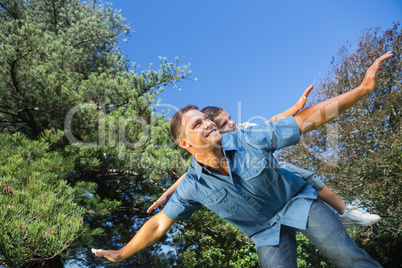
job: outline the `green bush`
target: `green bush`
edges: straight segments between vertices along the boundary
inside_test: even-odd
[[[55,152],[47,152],[51,143],[43,141],[37,141],[29,140],[25,135],[18,133],[11,135],[7,133],[1,133],[0,139],[0,188],[0,264],[12,267],[45,261],[59,255],[83,231],[83,220],[84,209],[75,203],[75,190],[65,182],[62,178],[68,175],[69,166],[66,160]]]

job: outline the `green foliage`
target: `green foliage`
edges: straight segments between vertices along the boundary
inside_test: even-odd
[[[107,4],[95,5],[95,0],[91,5],[78,1],[47,0],[43,1],[11,0],[0,0],[0,34],[1,38],[0,49],[0,93],[2,121],[12,128],[18,127],[34,138],[45,129],[63,129],[67,113],[78,104],[91,103],[98,108],[110,110],[114,107],[122,107],[133,101],[136,107],[147,107],[154,102],[154,96],[166,86],[188,76],[188,66],[179,67],[177,62],[169,63],[166,58],[161,58],[160,70],[149,69],[138,73],[128,70],[130,64],[119,51],[117,45],[122,36],[130,33],[131,29],[123,23],[125,19]],[[92,125],[97,115],[93,113],[84,117],[75,117],[74,132],[84,136],[88,134],[88,126]],[[87,130],[82,134],[81,129]]]
[[[117,49],[118,42],[131,32],[121,15],[106,4],[96,5],[96,1],[30,0],[0,0],[0,130],[5,133],[0,135],[0,188],[0,230],[0,262],[7,266],[38,264],[56,256],[75,259],[84,266],[106,264],[87,250],[91,247],[102,248],[119,248],[128,241],[149,217],[145,209],[184,172],[189,160],[188,155],[173,145],[169,133],[169,123],[162,115],[155,115],[151,107],[159,92],[192,74],[188,66],[179,66],[178,60],[172,63],[161,57],[159,69],[155,71],[152,65],[141,73]],[[368,31],[359,41],[359,48],[351,54],[346,46],[341,50],[328,78],[324,78],[316,100],[325,99],[357,86],[367,68],[375,57],[392,48],[399,59],[391,59],[384,68],[378,89],[335,122],[340,126],[338,147],[326,151],[326,132],[322,129],[308,135],[300,146],[283,151],[283,156],[307,166],[316,166],[318,173],[331,180],[328,184],[346,200],[350,202],[357,200],[366,208],[381,215],[384,219],[373,229],[353,229],[352,235],[356,241],[385,266],[392,267],[400,263],[394,250],[400,248],[400,188],[401,146],[399,137],[401,106],[401,32],[398,24],[381,35],[379,30]],[[125,266],[214,266],[255,267],[259,265],[255,247],[241,232],[204,209],[200,209],[189,221],[180,226],[180,234],[172,232],[173,242],[165,239],[119,264]],[[300,246],[298,251],[300,267],[331,267],[302,236],[298,236]],[[332,159],[335,153],[339,156],[336,166],[327,165],[325,160]],[[172,246],[177,254],[161,252],[163,245]]]
[[[136,231],[135,223],[149,217],[145,210],[151,196],[159,195],[182,171],[187,159],[172,143],[168,133],[168,123],[164,116],[154,115],[151,105],[156,102],[156,95],[168,86],[178,87],[174,84],[192,74],[188,66],[179,66],[178,58],[173,62],[160,58],[159,70],[150,65],[148,70],[138,71],[135,64],[130,65],[116,45],[133,31],[124,23],[124,18],[108,4],[99,4],[95,1],[33,0],[0,0],[0,111],[0,131],[8,133],[25,133],[27,144],[36,144],[37,148],[26,155],[20,157],[8,158],[4,187],[19,180],[22,184],[14,185],[9,189],[18,189],[17,195],[22,194],[22,186],[30,199],[24,199],[20,205],[35,204],[43,201],[34,191],[54,190],[47,201],[62,200],[71,213],[78,211],[82,221],[79,229],[88,228],[80,237],[69,226],[67,220],[63,224],[74,236],[56,238],[59,244],[48,255],[44,250],[50,247],[45,244],[38,244],[35,252],[27,251],[27,258],[20,256],[19,263],[44,260],[54,257],[68,247],[62,254],[64,259],[75,258],[85,266],[86,262],[103,263],[99,258],[95,260],[88,248],[93,247],[114,248],[128,242]],[[151,256],[156,256],[157,246],[124,263],[152,264]],[[32,224],[31,230],[41,227],[31,214],[27,214],[17,223]],[[19,170],[17,169],[33,162],[27,161],[34,156],[37,168],[34,172],[30,166]],[[47,222],[47,230],[60,228],[61,222]],[[23,240],[17,245],[27,248],[31,246],[28,240]],[[169,257],[161,254],[152,259],[161,261]],[[61,197],[56,189],[65,189],[66,196]],[[19,212],[19,206],[14,209],[3,207],[11,212]],[[12,153],[7,147],[1,152],[8,155]],[[11,255],[12,248],[8,247],[4,254]],[[30,178],[40,178],[33,186]],[[46,157],[55,156],[50,163]],[[41,210],[48,215],[52,215],[48,210]],[[35,239],[42,239],[38,232]]]
[[[192,218],[184,223],[180,233],[176,234],[172,243],[177,249],[177,264],[181,267],[259,267],[259,262],[255,247],[251,240],[246,237],[242,232],[232,225],[226,222],[211,212],[204,208],[200,208],[197,212],[193,214]]]
[[[402,81],[402,59],[402,32],[398,22],[390,29],[383,31],[379,29],[372,29],[365,31],[358,41],[358,47],[354,49],[347,45],[340,49],[338,54],[331,63],[332,68],[329,74],[323,79],[314,96],[314,103],[340,94],[358,86],[361,82],[367,69],[377,57],[390,50],[394,51],[395,56],[383,65],[383,70],[379,72],[377,89],[367,95],[356,105],[342,114],[328,126],[323,127],[304,136],[300,144],[282,151],[280,156],[302,167],[316,168],[316,173],[326,180],[326,184],[347,203],[355,203],[373,213],[379,214],[383,219],[373,227],[367,228],[353,228],[351,235],[360,247],[364,248],[378,261],[385,267],[397,267],[401,262],[400,254],[395,253],[395,248],[400,248],[401,240],[401,189],[400,184],[402,161],[402,146],[400,136],[401,125]]]
[[[84,230],[83,221],[84,209],[75,202],[75,190],[62,179],[68,175],[67,171],[71,168],[71,164],[60,155],[56,153],[48,151],[50,144],[42,141],[31,141],[21,133],[11,134],[0,134],[0,180],[0,264],[12,267],[17,265],[40,262],[57,256],[77,238]],[[57,136],[53,135],[53,139]]]
[[[310,267],[311,268],[326,267],[331,268],[329,267],[334,267],[326,257],[301,233],[297,233],[296,237],[297,245],[298,245],[297,250],[297,263],[298,267],[302,268],[306,268]]]

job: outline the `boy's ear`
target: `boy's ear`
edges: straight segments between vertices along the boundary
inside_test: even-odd
[[[190,145],[185,138],[179,138],[177,142],[180,147],[184,149],[186,149],[190,147]]]

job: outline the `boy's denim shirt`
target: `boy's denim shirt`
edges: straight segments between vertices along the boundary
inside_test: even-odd
[[[242,130],[223,134],[221,145],[227,160],[230,176],[218,174],[207,170],[193,158],[188,173],[168,202],[163,210],[166,216],[174,220],[188,220],[199,205],[203,205],[223,219],[237,227],[255,242],[256,246],[275,245],[279,244],[280,225],[285,225],[300,229],[305,229],[311,203],[317,198],[316,191],[301,178],[281,168],[272,154],[275,150],[295,144],[300,140],[298,125],[293,117],[289,117],[276,122],[269,122]]]

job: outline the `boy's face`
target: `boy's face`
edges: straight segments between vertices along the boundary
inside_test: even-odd
[[[214,121],[217,126],[220,133],[223,134],[228,132],[232,132],[236,130],[236,125],[235,123],[227,113],[225,110],[222,110],[216,117]]]

